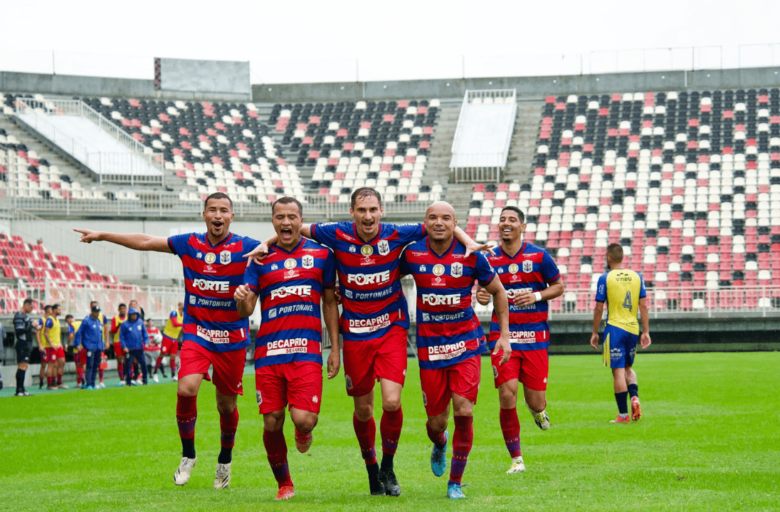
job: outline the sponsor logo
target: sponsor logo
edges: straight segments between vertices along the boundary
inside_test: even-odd
[[[498,369],[496,366],[492,366],[493,373],[494,375],[494,379],[497,379],[499,374]]]
[[[370,333],[387,327],[391,325],[390,314],[388,313],[378,317],[366,319],[350,319],[348,324],[350,332],[355,333]]]
[[[222,251],[220,254],[220,263],[224,265],[229,264],[231,263],[232,253],[229,251]]]
[[[313,256],[309,255],[304,255],[302,258],[302,265],[304,269],[312,269],[314,266],[314,260]]]
[[[215,281],[198,278],[193,281],[193,286],[197,289],[203,291],[214,291],[218,293],[229,293],[230,289],[229,281]]]
[[[197,299],[195,295],[190,295],[189,298],[189,302],[191,305],[195,305]]]
[[[519,270],[519,266],[517,264],[513,263],[511,264],[510,264],[508,268],[508,272],[512,274],[516,274]]]
[[[197,336],[203,339],[212,343],[219,344],[225,344],[230,342],[229,331],[225,330],[213,329],[206,329],[200,326],[197,326]]]
[[[317,395],[314,395],[312,398],[312,402],[316,404],[319,402],[319,399]]]
[[[355,285],[361,286],[385,283],[390,281],[390,270],[372,274],[348,274],[347,282],[357,284]],[[363,247],[369,247],[368,245]]]
[[[262,396],[260,391],[258,390],[256,390],[256,398],[257,404],[258,406],[262,404]]]
[[[466,341],[461,341],[457,343],[437,346],[428,346],[428,352],[429,360],[431,361],[452,359],[461,355],[466,351]]]
[[[272,291],[270,296],[271,300],[280,298],[284,298],[295,295],[301,297],[311,296],[311,291],[312,287],[309,285],[296,285],[294,286],[281,287]]]
[[[461,297],[460,294],[456,294],[442,295],[430,293],[428,294],[422,294],[421,299],[423,304],[427,304],[431,306],[436,306],[445,305],[450,306],[459,305],[461,301]]]
[[[548,380],[546,376],[543,380],[543,381],[545,384],[549,381]]]
[[[445,269],[444,265],[440,264],[435,264],[432,271],[434,275],[439,276],[443,275],[445,271]]]
[[[90,351],[87,352],[87,357],[92,357],[92,352]]]
[[[604,294],[605,292],[604,287],[605,289],[604,285],[599,285],[598,289],[598,293],[600,294]]]
[[[389,244],[388,241],[384,240],[380,240],[378,244],[377,243],[377,248],[379,252],[382,256],[389,254],[390,250]]]
[[[530,260],[524,260],[522,264],[522,269],[524,273],[531,273],[533,270],[533,262]]]
[[[356,253],[357,251],[357,249],[355,245],[350,245],[349,248],[349,252],[352,253]]]
[[[284,264],[285,268],[289,270],[293,269],[297,266],[297,262],[294,258],[289,258],[285,260]]]
[[[510,341],[514,343],[532,343],[536,341],[537,333],[532,331],[510,331]]]
[[[520,288],[516,289],[508,289],[506,290],[507,298],[509,299],[513,299],[517,296],[523,293],[528,292],[532,292],[534,291],[530,288]]]
[[[611,359],[616,360],[620,359],[621,358],[623,354],[621,349],[619,348],[612,348],[610,351],[610,355]]]
[[[422,312],[422,321],[425,322],[429,322],[430,320],[430,314],[428,313]]]
[[[278,265],[274,263],[274,264],[271,265],[271,270],[274,271],[279,269]]]
[[[293,268],[286,273],[287,278],[289,279],[299,276]]]
[[[345,379],[346,387],[349,391],[350,390],[353,388],[353,383],[351,378],[349,375],[345,375]]]
[[[299,353],[307,353],[308,339],[306,338],[293,338],[291,339],[278,340],[272,342],[267,345],[267,356],[272,356]]]
[[[368,245],[365,245],[361,247],[361,254],[364,256],[368,257],[372,255],[374,251],[372,246]]]
[[[269,310],[268,315],[269,320],[276,318],[277,314],[277,309],[275,308],[273,308]]]
[[[453,263],[451,266],[451,275],[456,278],[458,278],[462,277],[463,273],[463,264],[461,263]]]
[[[205,256],[204,260],[207,264],[211,264],[215,263],[216,259],[216,255],[213,253],[207,253]]]
[[[142,330],[142,326],[140,325],[138,325],[137,328],[138,331],[141,331]]]
[[[419,270],[419,272],[425,272],[427,271],[427,267],[424,265],[420,265]]]

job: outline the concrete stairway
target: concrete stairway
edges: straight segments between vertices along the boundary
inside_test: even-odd
[[[532,165],[544,103],[544,99],[532,99],[518,98],[517,115],[506,168],[504,174],[503,182],[512,182],[516,180],[523,184],[528,183],[532,175]]]

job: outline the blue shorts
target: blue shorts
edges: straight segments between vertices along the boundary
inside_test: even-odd
[[[633,366],[637,345],[639,340],[639,336],[628,332],[620,328],[611,325],[607,325],[604,331],[604,345],[603,349],[604,361],[604,366],[609,366],[612,368],[624,368],[628,366]]]

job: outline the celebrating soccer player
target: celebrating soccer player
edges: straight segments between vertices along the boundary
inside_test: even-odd
[[[302,206],[295,198],[283,197],[272,205],[272,221],[279,241],[269,247],[269,255],[260,263],[252,262],[245,274],[245,284],[237,289],[235,297],[240,315],[245,318],[253,313],[259,295],[261,302],[262,318],[255,345],[256,398],[264,423],[263,439],[268,459],[279,487],[276,499],[288,499],[295,495],[287,460],[287,446],[283,431],[285,408],[289,403],[291,419],[295,425],[295,445],[301,453],[307,452],[313,440],[312,431],[317,423],[322,397],[322,315],[332,343],[328,364],[328,378],[336,377],[340,364],[340,346],[338,336],[338,307],[335,295],[335,260],[331,250],[301,236]]]
[[[340,328],[343,339],[344,369],[347,394],[353,397],[355,407],[353,425],[367,470],[371,495],[399,496],[401,491],[392,466],[400,437],[403,421],[401,395],[407,368],[407,331],[409,324],[407,303],[402,291],[398,269],[400,254],[405,246],[426,237],[425,224],[401,225],[380,223],[384,211],[380,193],[370,188],[359,188],[352,193],[350,213],[355,222],[320,223],[301,226],[301,234],[333,250],[336,258],[340,293],[343,307]],[[383,455],[381,469],[377,462],[375,447],[376,427],[373,415],[375,380],[380,382],[383,411],[380,427]],[[459,229],[454,234],[466,246],[468,253],[484,249]],[[267,253],[269,245],[278,241],[274,236],[252,253],[250,257]]]
[[[206,198],[202,216],[206,224],[207,232],[183,234],[167,238],[141,234],[122,234],[79,230],[82,242],[107,241],[136,250],[172,253],[181,258],[184,269],[185,287],[184,340],[181,351],[176,415],[182,446],[182,458],[174,476],[176,485],[186,485],[196,462],[194,437],[197,414],[197,394],[203,379],[213,379],[216,388],[217,408],[220,415],[221,446],[214,483],[216,489],[229,487],[232,453],[239,416],[237,405],[237,394],[243,394],[242,379],[246,356],[246,347],[250,344],[248,321],[239,316],[233,296],[236,288],[242,284],[246,263],[244,256],[258,245],[257,241],[231,233],[228,228],[233,220],[232,201],[225,193],[214,193]],[[213,364],[213,377],[209,377],[208,370]]]
[[[431,468],[436,476],[442,476],[446,468],[447,425],[451,400],[455,425],[452,461],[447,489],[450,499],[466,498],[461,489],[461,481],[473,442],[473,408],[477,399],[481,373],[480,355],[486,351],[485,335],[472,307],[472,291],[475,281],[494,297],[495,311],[500,327],[500,334],[496,342],[496,352],[503,351],[501,364],[507,361],[510,353],[508,307],[505,290],[484,255],[478,252],[466,257],[466,248],[454,239],[453,234],[457,223],[454,210],[447,202],[436,202],[427,209],[425,223],[428,237],[408,246],[401,257],[401,274],[413,275],[417,290],[417,344],[424,404],[428,416],[427,429],[429,437],[434,444],[431,460]]]
[[[564,285],[556,264],[546,250],[523,241],[522,236],[526,229],[525,218],[521,210],[511,206],[503,209],[500,216],[498,227],[501,238],[501,246],[491,250],[488,260],[496,271],[511,301],[509,305],[510,339],[512,351],[509,363],[504,365],[498,364],[502,352],[492,354],[494,381],[499,391],[501,430],[512,461],[508,473],[517,473],[525,470],[520,441],[520,425],[516,409],[518,389],[518,382],[522,382],[525,402],[537,425],[543,430],[547,430],[550,424],[546,410],[546,392],[548,376],[548,349],[550,338],[548,319],[548,301],[564,294]],[[494,310],[489,338],[489,349],[493,349],[500,335],[498,320]],[[485,289],[479,289],[476,299],[483,305],[489,304],[490,296]]]
[[[613,423],[630,423],[632,419],[637,422],[641,417],[641,409],[638,393],[637,375],[632,368],[635,356],[637,341],[645,350],[651,343],[645,285],[641,275],[623,267],[623,248],[618,244],[613,243],[608,246],[606,254],[609,271],[598,279],[592,334],[589,344],[598,351],[599,336],[598,331],[601,321],[605,302],[607,302],[608,312],[607,324],[604,331],[603,357],[605,367],[609,364],[612,370],[614,391],[619,413]],[[641,314],[642,324],[642,333],[640,338],[637,311]],[[627,395],[631,397],[631,417],[628,416]]]

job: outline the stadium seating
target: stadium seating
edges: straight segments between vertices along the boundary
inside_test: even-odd
[[[399,200],[427,202],[439,198],[442,191],[441,186],[423,184],[423,176],[440,104],[435,100],[427,100],[333,103],[275,104],[268,122],[278,132],[283,133],[282,146],[292,155],[297,153],[296,165],[315,168],[308,193],[327,196],[329,202],[348,203],[351,191],[364,185],[376,188],[388,202]]]
[[[720,91],[618,94],[595,96],[547,97],[535,153],[532,183],[520,185],[477,185],[474,189],[466,230],[478,240],[498,240],[497,215],[502,205],[516,204],[527,213],[528,232],[525,239],[547,247],[555,257],[570,290],[595,290],[595,283],[605,266],[604,250],[610,242],[619,242],[626,250],[625,265],[642,273],[648,287],[654,290],[655,307],[701,310],[741,304],[756,308],[780,302],[780,296],[761,297],[748,290],[780,280],[780,89]],[[686,289],[699,291],[680,295]],[[556,307],[565,307],[566,297]]]

